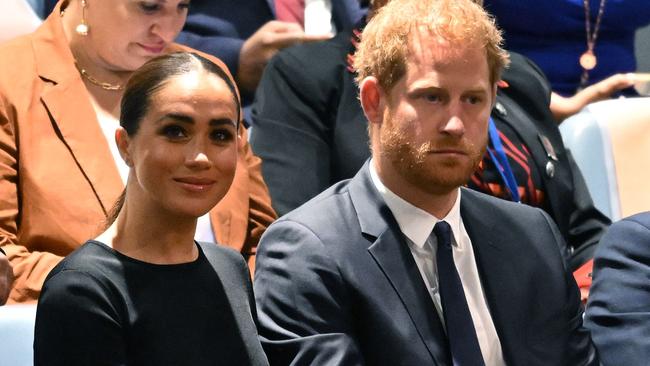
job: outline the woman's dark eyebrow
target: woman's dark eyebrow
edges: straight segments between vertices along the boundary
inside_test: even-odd
[[[170,119],[181,123],[188,124],[194,124],[195,122],[193,118],[189,116],[183,114],[173,113],[168,113],[159,118],[157,122],[161,122],[161,121]],[[213,119],[209,121],[210,126],[217,126],[226,124],[227,125],[232,125],[236,127],[236,122],[230,119],[226,118],[222,118],[218,119]]]
[[[237,123],[234,121],[230,119],[226,118],[221,118],[223,119],[213,119],[209,122],[212,127],[226,124],[227,125],[231,125],[235,127],[237,126]]]
[[[156,122],[160,123],[161,121],[169,119],[174,120],[178,122],[189,124],[194,124],[194,119],[191,117],[187,115],[175,113],[169,113],[162,115]]]

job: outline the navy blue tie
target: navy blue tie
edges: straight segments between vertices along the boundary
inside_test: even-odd
[[[460,278],[455,265],[453,257],[451,240],[452,234],[450,226],[447,222],[441,221],[435,224],[434,231],[438,242],[437,256],[437,262],[439,289],[449,344],[454,366],[484,366],[484,364],[475,329]]]

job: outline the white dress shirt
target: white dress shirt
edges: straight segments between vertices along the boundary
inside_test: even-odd
[[[311,35],[335,34],[337,30],[332,18],[332,7],[331,0],[305,0],[304,19],[304,30],[306,34]]]
[[[370,165],[370,173],[373,183],[391,211],[397,222],[433,301],[434,306],[444,325],[444,318],[439,291],[436,260],[437,241],[432,232],[435,225],[438,221],[446,221],[451,227],[453,235],[452,242],[452,248],[455,265],[460,277],[474,325],[482,355],[486,366],[500,366],[505,365],[499,338],[490,314],[488,305],[482,287],[471,241],[465,229],[460,213],[460,189],[453,207],[446,217],[440,219],[402,199],[383,185],[371,160]]]

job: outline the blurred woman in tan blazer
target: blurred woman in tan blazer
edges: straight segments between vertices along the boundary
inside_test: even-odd
[[[123,189],[128,169],[121,160],[114,142],[114,133],[119,124],[119,103],[125,84],[132,72],[148,60],[160,54],[189,49],[171,42],[182,28],[190,0],[61,0],[53,12],[34,33],[3,44],[0,51],[0,244],[12,266],[15,278],[8,303],[33,301],[37,299],[46,275],[62,258],[101,230],[108,213]],[[229,191],[216,207],[199,220],[196,236],[198,240],[211,240],[236,248],[246,257],[252,270],[256,245],[263,231],[276,218],[260,170],[260,159],[253,156],[244,130],[240,137],[236,175]],[[223,67],[220,60],[211,59]]]

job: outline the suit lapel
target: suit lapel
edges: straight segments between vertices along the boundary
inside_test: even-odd
[[[442,324],[435,310],[434,305],[421,277],[419,270],[401,233],[395,220],[371,181],[367,162],[352,182],[350,188],[350,196],[357,211],[362,233],[377,239],[369,246],[368,250],[401,300],[409,314],[417,331],[432,357],[439,365],[451,363],[446,345],[447,341]]]
[[[34,47],[39,75],[46,81],[41,96],[41,101],[47,109],[55,132],[69,150],[72,157],[89,183],[96,197],[106,212],[111,208],[122,189],[123,185],[107,143],[100,128],[95,112],[90,102],[90,97],[74,65],[74,59],[65,41],[65,37],[59,15],[59,4],[34,37]]]
[[[506,363],[512,364],[519,347],[525,339],[525,326],[526,320],[518,309],[527,301],[525,292],[512,290],[523,287],[520,282],[525,280],[517,270],[516,262],[508,255],[519,245],[516,238],[505,225],[499,225],[498,218],[495,214],[494,208],[487,202],[483,202],[476,197],[480,194],[462,188],[461,211],[461,217],[472,243],[482,287],[487,301],[492,319],[499,337]]]
[[[46,92],[40,97],[50,114],[53,126],[57,131],[62,141],[67,147],[76,163],[91,186],[97,198],[106,212],[110,209],[122,189],[123,185],[116,168],[107,143],[101,131],[92,107],[87,100],[78,100],[76,104],[68,95],[85,95],[86,91],[84,84],[80,82],[58,88],[59,84]]]
[[[402,301],[410,316],[417,331],[432,357],[439,364],[447,364],[449,359],[446,336],[441,322],[436,312],[430,296],[424,284],[417,266],[412,257],[408,247],[398,230],[388,229],[369,247],[369,251]]]

